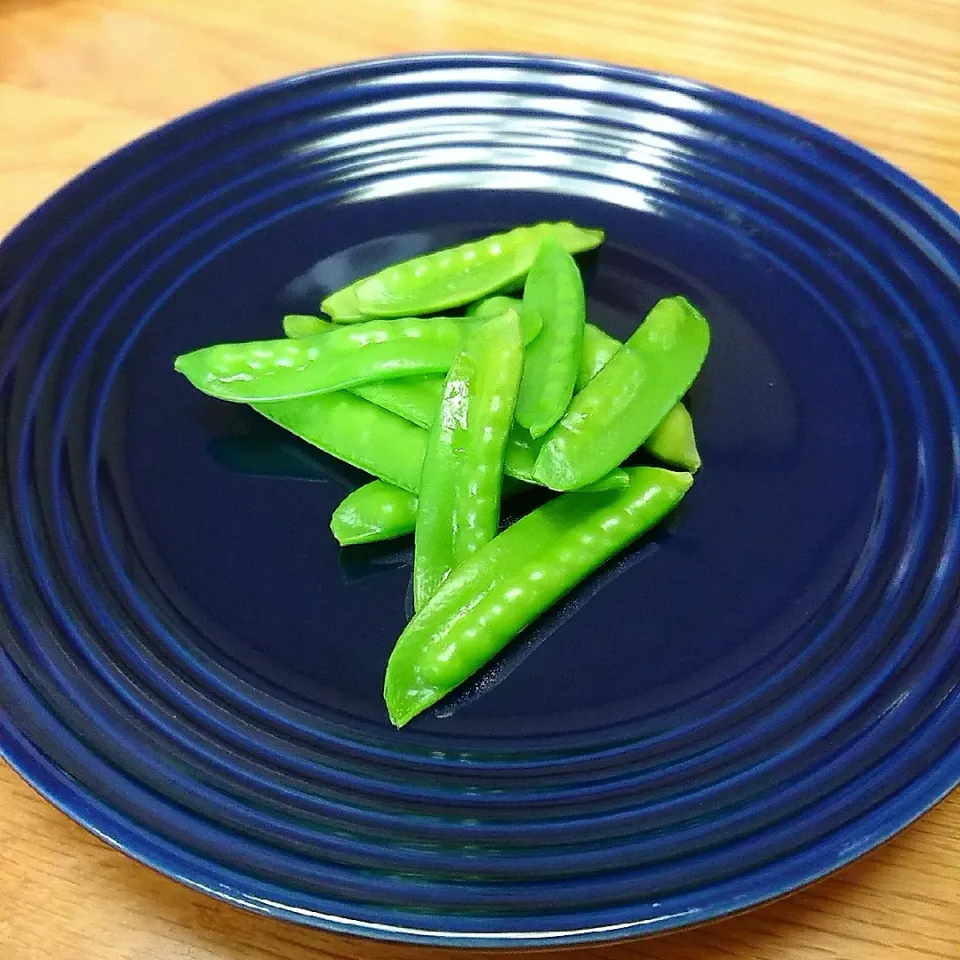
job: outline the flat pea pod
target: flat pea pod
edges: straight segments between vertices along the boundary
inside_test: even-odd
[[[706,319],[683,297],[661,299],[630,338],[572,401],[562,419],[547,433],[533,472],[536,480],[552,489],[573,490],[592,482],[623,461],[647,439],[691,386],[705,359],[711,337]]]
[[[343,499],[334,512],[330,524],[331,531],[338,542],[344,546],[376,542],[406,535],[414,530],[418,503],[416,495],[382,480],[375,480],[356,489]]]
[[[396,317],[425,315],[468,304],[505,289],[524,278],[530,269],[542,240],[547,237],[555,238],[570,254],[593,249],[603,241],[603,231],[583,228],[567,222],[525,226],[398,263],[368,277],[359,280],[325,298],[321,306],[323,312],[337,322],[352,323],[359,317]]]
[[[527,277],[523,298],[523,311],[541,318],[543,330],[527,350],[516,413],[517,422],[529,430],[534,439],[540,437],[559,420],[568,406],[573,395],[581,360],[586,314],[585,292],[579,268],[571,256],[555,239],[549,237],[543,240]]]
[[[351,327],[343,327],[304,338],[220,344],[178,356],[174,368],[188,378],[195,387],[217,398],[237,402],[270,401],[329,393],[365,382],[447,370],[459,350],[462,340],[481,322],[459,318],[434,318],[429,320],[407,318],[390,320],[376,320]]]
[[[536,509],[503,532],[455,570],[426,606],[416,613],[399,638],[386,668],[384,695],[391,721],[399,727],[452,691],[483,666],[530,623],[599,566],[661,520],[676,506],[693,482],[691,475],[653,467],[628,468],[629,486],[619,491],[591,494],[563,495]]]
[[[302,339],[332,330],[335,325],[330,321],[313,315],[297,314],[289,314],[284,316],[282,324],[285,337],[292,339]]]
[[[340,391],[309,398],[250,404],[252,408],[265,417],[310,444],[354,466],[413,493],[417,493],[426,447],[427,431],[346,391]]]
[[[421,609],[454,569],[495,536],[499,525],[504,458],[524,362],[524,353],[519,316],[513,310],[486,322],[468,338],[446,377],[439,410],[431,427],[421,478],[416,523],[413,580],[414,608]]]

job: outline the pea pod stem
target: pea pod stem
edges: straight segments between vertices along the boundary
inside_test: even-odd
[[[413,585],[415,609],[422,608],[454,569],[496,535],[499,520],[504,457],[524,361],[524,354],[519,317],[513,310],[486,322],[469,337],[446,377],[438,413],[431,427],[422,471],[416,523]]]
[[[670,512],[693,483],[690,475],[652,467],[628,468],[629,484],[624,490],[592,494],[562,495],[531,512],[494,539],[456,569],[424,608],[418,611],[402,633],[389,659],[384,682],[384,696],[392,722],[399,727],[458,687],[571,588]]]

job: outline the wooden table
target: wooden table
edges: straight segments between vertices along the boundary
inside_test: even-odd
[[[878,151],[960,208],[960,0],[521,0],[65,0],[0,0],[0,234],[58,186],[102,155],[170,117],[239,88],[318,65],[397,52],[470,48],[527,50],[594,57],[684,74],[762,98],[828,125]],[[34,794],[12,771],[0,764],[0,957],[7,960],[220,960],[351,958],[441,959],[450,951],[391,947],[306,930],[247,914],[189,891],[103,845]],[[747,960],[960,958],[960,795],[953,796],[884,848],[812,889],[742,917],[664,939],[589,951],[563,951],[553,956],[671,960],[731,957]]]

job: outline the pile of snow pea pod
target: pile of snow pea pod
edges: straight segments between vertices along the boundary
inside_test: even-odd
[[[349,494],[335,510],[330,529],[341,545],[368,543],[414,533],[413,616],[399,638],[386,667],[384,696],[392,723],[401,726],[462,684],[564,594],[671,511],[686,493],[700,464],[691,418],[682,401],[705,361],[711,335],[705,317],[683,297],[661,299],[623,344],[587,322],[584,286],[575,255],[600,246],[604,232],[562,222],[526,226],[398,263],[329,295],[320,306],[324,316],[286,316],[283,339],[213,345],[178,357],[174,365],[195,387],[216,398],[244,403],[294,435],[377,478]],[[531,483],[560,493],[499,533],[501,499]],[[670,467],[622,465],[640,447]]]

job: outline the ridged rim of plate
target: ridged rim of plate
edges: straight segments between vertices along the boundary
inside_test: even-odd
[[[928,643],[935,649],[956,649],[960,623],[951,595],[956,596],[957,581],[950,579],[958,561],[956,516],[958,447],[951,451],[937,438],[934,412],[955,431],[960,418],[951,371],[935,351],[934,335],[956,352],[958,333],[949,311],[959,303],[960,219],[940,200],[878,157],[808,122],[749,99],[688,80],[584,61],[511,55],[430,55],[384,59],[316,71],[239,93],[178,119],[113,154],[70,183],[28,217],[0,246],[0,271],[19,258],[17,273],[24,284],[40,268],[59,236],[39,245],[39,252],[24,254],[46,223],[119,161],[147,158],[152,146],[179,134],[187,150],[196,120],[215,120],[229,111],[250,106],[249,116],[261,115],[266,100],[281,95],[294,98],[302,91],[305,101],[322,96],[320,88],[342,81],[338,91],[378,84],[384,97],[402,90],[409,96],[417,96],[417,76],[435,74],[432,84],[444,83],[444,72],[513,71],[543,93],[559,73],[567,84],[563,91],[602,101],[614,112],[618,101],[628,102],[631,112],[646,102],[648,120],[659,117],[664,121],[697,103],[704,128],[711,124],[733,135],[733,147],[717,139],[713,151],[749,149],[755,164],[755,179],[739,180],[731,171],[713,167],[698,155],[674,158],[657,174],[662,183],[682,182],[682,173],[698,184],[698,198],[750,199],[745,211],[781,231],[782,247],[757,251],[794,270],[792,257],[814,272],[814,280],[851,303],[902,305],[910,318],[918,313],[905,305],[911,291],[901,285],[902,278],[878,273],[877,290],[867,295],[845,275],[843,258],[862,271],[870,268],[872,257],[888,262],[905,249],[923,266],[921,306],[943,308],[946,327],[930,327],[919,320],[907,329],[876,332],[877,353],[863,359],[865,374],[879,397],[884,373],[876,364],[889,364],[905,386],[897,407],[883,410],[887,444],[906,421],[911,423],[932,462],[912,468],[891,467],[885,511],[876,520],[876,530],[859,564],[863,582],[842,592],[837,608],[817,613],[818,640],[855,622],[865,639],[852,644],[839,662],[818,662],[823,643],[812,643],[806,664],[814,697],[799,704],[787,700],[778,705],[776,684],[788,681],[790,668],[768,674],[765,684],[736,714],[710,714],[707,703],[693,725],[679,726],[642,745],[664,749],[672,743],[681,758],[669,768],[669,778],[662,770],[635,769],[627,761],[640,749],[633,741],[635,730],[618,730],[615,742],[594,742],[589,733],[565,743],[556,756],[536,756],[536,767],[543,782],[535,788],[510,794],[514,805],[558,803],[582,817],[573,821],[584,843],[555,855],[538,855],[536,867],[519,844],[527,824],[496,820],[497,797],[483,797],[484,775],[520,774],[530,759],[519,747],[500,756],[481,758],[466,773],[481,784],[480,796],[470,796],[475,810],[491,811],[493,819],[455,828],[402,814],[389,803],[434,800],[446,811],[466,806],[456,759],[417,757],[423,768],[412,779],[402,776],[405,753],[398,755],[373,730],[316,730],[303,711],[284,708],[215,664],[162,643],[171,626],[157,612],[169,598],[157,598],[157,607],[135,594],[111,541],[100,504],[95,508],[92,532],[71,525],[77,521],[60,504],[46,521],[55,525],[61,537],[54,560],[84,583],[84,592],[103,605],[97,612],[121,635],[126,616],[154,631],[173,667],[130,642],[122,650],[123,663],[119,667],[101,655],[102,650],[82,647],[89,671],[82,678],[88,696],[101,696],[108,716],[126,717],[159,730],[170,739],[156,749],[158,770],[172,760],[207,765],[200,768],[234,791],[178,798],[192,814],[204,811],[209,820],[193,819],[197,833],[209,830],[208,848],[232,825],[280,842],[274,849],[281,877],[284,869],[310,875],[320,891],[350,878],[301,863],[296,854],[316,838],[307,828],[271,818],[269,803],[256,818],[237,799],[264,799],[263,790],[271,803],[289,802],[318,817],[335,813],[355,831],[338,851],[358,876],[364,870],[382,872],[354,886],[358,897],[377,886],[386,896],[395,881],[384,876],[381,860],[392,870],[424,868],[409,850],[388,850],[380,845],[391,829],[407,828],[426,845],[452,835],[461,844],[471,839],[502,844],[505,854],[495,867],[476,866],[489,882],[511,875],[530,877],[530,903],[549,902],[538,886],[577,870],[577,883],[583,882],[582,894],[567,889],[563,927],[490,928],[489,918],[458,929],[416,924],[416,911],[408,906],[395,911],[408,919],[378,919],[376,905],[354,904],[355,915],[321,907],[331,901],[309,891],[284,898],[274,891],[285,890],[265,876],[256,878],[236,866],[255,862],[256,847],[250,837],[236,838],[232,862],[214,862],[210,857],[171,844],[155,827],[174,814],[164,806],[171,796],[151,797],[147,791],[130,800],[125,814],[120,800],[131,766],[147,788],[157,771],[148,772],[132,758],[127,768],[110,766],[117,761],[102,744],[76,762],[95,772],[111,802],[87,789],[54,760],[61,730],[58,716],[36,697],[43,697],[44,682],[68,676],[68,664],[54,644],[34,649],[40,669],[29,681],[11,654],[0,656],[0,686],[34,705],[25,713],[0,712],[0,752],[44,796],[107,842],[190,886],[257,911],[345,933],[362,933],[373,938],[480,947],[563,945],[664,931],[739,911],[779,896],[826,875],[876,846],[917,818],[960,782],[960,744],[949,735],[959,711],[958,680],[929,674],[913,657],[913,644]],[[684,849],[692,857],[704,840],[693,820],[661,842],[653,834],[643,835],[660,816],[677,809],[666,796],[655,795],[664,783],[704,776],[702,790],[679,795],[694,808],[698,802],[720,804],[767,764],[764,749],[788,723],[807,720],[804,736],[773,758],[789,777],[790,763],[796,763],[800,786],[783,786],[772,802],[757,785],[745,808],[723,812],[724,833],[714,838],[718,846],[699,853],[704,870],[727,878],[665,898],[643,916],[623,891],[626,880],[596,879],[616,866],[630,871],[637,889],[646,889],[638,878],[644,870],[667,872],[666,857]],[[863,743],[890,744],[879,760],[843,786],[849,795],[828,812],[838,819],[828,839],[822,835],[823,824],[804,821],[803,790],[829,784],[828,771],[803,767],[804,751],[818,738],[830,738],[869,697],[881,694],[894,668],[909,671],[916,684],[910,692],[937,702],[918,719],[909,737],[888,741],[903,702],[894,703],[880,722],[855,728]],[[838,263],[803,261],[804,250],[796,249],[796,230],[817,238],[821,229],[812,211],[831,200],[830,186],[841,183],[864,209],[849,212],[858,229],[871,208],[883,223],[862,247],[832,232]],[[878,628],[861,592],[873,582],[866,574],[886,569],[892,603],[885,616],[913,617],[917,629],[904,625],[896,632],[900,642],[882,665],[874,664],[857,691],[837,690],[835,673],[848,668],[853,676],[871,653],[869,639]],[[922,774],[908,779],[872,807],[861,795],[877,786],[871,781],[900,761],[902,770],[924,757]],[[807,845],[797,847],[785,861],[776,857],[777,845],[770,840],[767,862],[762,861],[765,829],[772,835],[784,824],[783,808],[797,815],[789,827],[799,835],[808,832]],[[86,584],[83,557],[65,531],[87,550],[90,535],[97,558],[114,579],[115,596],[98,593],[94,584]],[[122,341],[93,413],[91,447],[97,450],[109,392],[130,341]],[[804,164],[822,164],[822,178],[799,176],[800,194],[787,200],[778,188],[785,158],[809,174]],[[735,742],[756,755],[756,768],[725,771],[720,758],[714,759],[716,745]],[[719,862],[734,855],[723,842],[755,843],[752,872],[727,875]],[[588,161],[606,149],[617,152],[617,123],[625,119],[598,118],[596,124],[605,128],[595,147],[579,144],[576,149]],[[32,469],[57,478],[62,465],[28,463],[31,447],[26,439],[10,469],[24,481],[35,479]],[[445,892],[440,880],[456,868],[438,860],[424,886],[456,916],[456,892]],[[243,701],[262,727],[241,735],[230,727],[231,698]],[[537,824],[541,841],[560,843],[572,821],[544,816]],[[924,491],[935,487],[936,468],[952,464],[953,493],[947,490],[946,507]],[[285,742],[322,744],[324,766],[285,751]],[[926,575],[927,596],[908,607],[898,584]],[[930,558],[919,549],[935,533],[943,544],[942,563],[930,571]],[[754,743],[754,711],[778,716],[782,727],[767,729]],[[253,196],[264,205],[264,217],[284,213],[270,212],[267,197],[289,190],[294,195],[296,181],[287,181]],[[628,773],[605,781],[596,774],[612,754],[624,763]],[[578,906],[574,896],[607,890],[610,899],[593,910]],[[38,566],[32,574],[57,599],[45,558],[29,554]],[[330,798],[305,796],[319,771],[334,788]],[[96,302],[100,280],[63,322],[67,338],[73,317],[82,316],[87,302]],[[675,202],[679,189],[661,191],[655,177],[642,186],[664,204]],[[35,374],[41,387],[56,360],[56,350],[37,363]],[[227,766],[216,756],[223,743],[247,752]],[[363,169],[353,173],[348,162],[339,172],[348,185],[365,183]],[[589,846],[628,836],[613,864],[609,848]],[[221,699],[215,708],[198,704],[197,695],[212,688]],[[915,355],[898,355],[902,335],[918,340]],[[67,387],[81,386],[84,369],[80,359],[67,378]],[[68,410],[60,410],[49,426],[56,438],[63,432]],[[136,290],[116,294],[105,310],[105,330],[112,311]],[[0,311],[12,304],[19,282],[0,292]],[[640,787],[654,790],[655,797],[644,805],[632,799]],[[837,755],[827,768],[847,761],[846,742],[838,739]],[[29,412],[39,402],[35,393],[16,393]],[[655,168],[656,125],[645,127]],[[857,818],[843,822],[840,816],[860,797]],[[228,186],[263,175],[256,165]],[[0,389],[15,379],[0,362]],[[804,143],[816,143],[819,156],[801,156]],[[863,185],[870,173],[889,195],[881,196],[877,186]],[[0,587],[12,591],[15,571],[9,571]],[[895,224],[901,236],[892,240],[882,228]],[[392,159],[402,158],[402,145],[390,144]],[[183,211],[154,229],[159,236]],[[258,783],[258,771],[273,775],[272,783]],[[836,317],[846,336],[856,339],[857,334]],[[915,374],[932,372],[930,383],[921,384]],[[156,699],[145,706],[136,700],[147,692]],[[135,813],[145,815],[153,830],[136,821]],[[470,80],[460,77],[460,92],[470,91]],[[237,207],[214,212],[227,220]],[[135,681],[149,675],[153,683],[138,687]],[[121,275],[125,257],[111,264]],[[24,324],[23,345],[29,341],[29,323]],[[329,833],[322,835],[328,845],[335,842]],[[343,799],[361,798],[357,807]],[[199,209],[212,195],[199,198]],[[19,497],[31,483],[22,482]],[[60,629],[83,628],[61,623]],[[942,285],[945,276],[951,283],[949,290]]]

